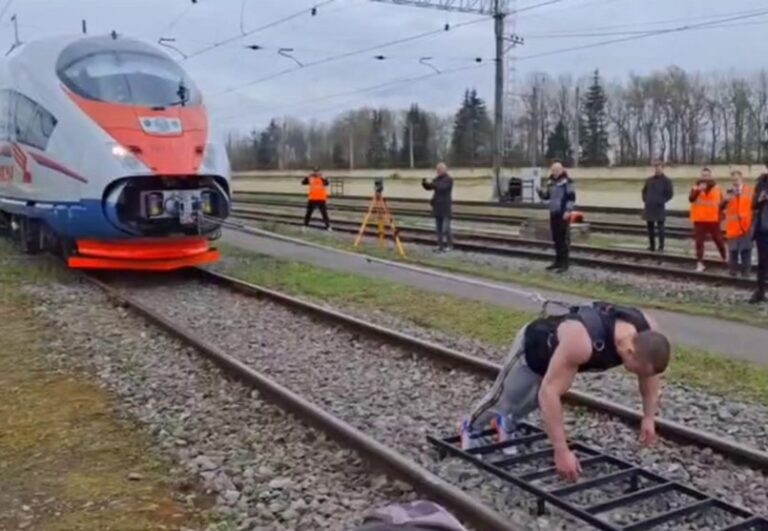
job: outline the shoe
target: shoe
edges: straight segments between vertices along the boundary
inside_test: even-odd
[[[758,291],[753,294],[753,295],[748,302],[750,303],[748,304],[756,304],[766,302],[765,292]]]
[[[469,419],[464,419],[460,425],[459,431],[460,441],[460,446],[463,451],[467,451],[470,450],[476,446],[476,441],[471,437],[472,433]]]
[[[568,264],[564,266],[561,266],[556,269],[555,272],[558,273],[564,273],[568,272],[569,268]]]
[[[706,268],[703,262],[698,262],[696,268],[696,272],[701,273],[705,271],[706,269]]]
[[[729,270],[729,274],[730,276],[735,278],[737,276],[737,272],[738,271],[730,269],[732,270]]]
[[[330,226],[325,229],[329,232],[333,232],[333,230]]]
[[[451,246],[447,246],[444,250],[444,252],[449,252],[453,251],[453,247]]]
[[[514,438],[513,434],[515,432],[514,427],[509,427],[509,422],[505,416],[497,414],[492,421],[492,426],[496,433],[496,443],[502,443]],[[518,453],[518,448],[514,446],[503,448],[502,452],[507,455],[514,455]]]
[[[549,265],[545,269],[548,271],[553,271],[559,268],[560,267],[559,264],[555,264],[557,263]]]
[[[434,248],[433,251],[435,253],[443,253],[444,251],[444,249],[440,247],[436,247],[438,248]]]

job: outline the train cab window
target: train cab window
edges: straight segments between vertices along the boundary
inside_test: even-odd
[[[202,98],[198,89],[180,66],[168,58],[150,53],[131,51],[101,51],[79,58],[58,72],[67,87],[80,96],[90,100],[128,105],[152,107],[164,107],[180,105],[200,105]]]

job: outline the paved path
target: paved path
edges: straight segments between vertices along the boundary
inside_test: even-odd
[[[462,297],[522,310],[539,311],[542,306],[528,295],[537,292],[548,298],[570,302],[585,300],[571,295],[554,292],[547,292],[524,286],[485,280],[395,263],[337,250],[280,236],[276,238],[227,230],[224,235],[223,242],[248,250],[284,259],[297,261],[322,267],[395,282],[434,292]],[[768,365],[768,329],[739,323],[660,310],[652,310],[653,314],[673,341],[742,359]]]

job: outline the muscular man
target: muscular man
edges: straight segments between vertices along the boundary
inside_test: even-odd
[[[650,445],[656,440],[655,421],[661,387],[661,376],[670,362],[671,348],[668,339],[658,331],[655,321],[639,309],[597,302],[590,305],[574,306],[565,315],[555,315],[534,320],[520,330],[498,377],[488,394],[476,405],[471,414],[460,426],[462,448],[471,448],[474,442],[473,433],[493,425],[499,442],[507,441],[515,430],[515,425],[538,407],[541,411],[544,426],[553,447],[556,468],[563,478],[574,480],[582,473],[578,460],[568,446],[563,420],[562,396],[569,390],[578,372],[603,371],[623,365],[625,369],[637,376],[644,414],[641,427],[641,440]]]

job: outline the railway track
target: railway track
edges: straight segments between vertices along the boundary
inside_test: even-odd
[[[534,211],[546,211],[546,205],[542,204],[517,203],[511,202],[472,201],[453,200],[454,207],[486,208]],[[594,206],[577,206],[578,210],[587,213],[628,216],[639,218],[642,214],[642,210],[638,208],[626,207],[616,207]],[[239,191],[234,195],[246,197],[258,197],[271,196],[302,201],[306,198],[303,194],[280,192],[255,192]],[[400,203],[423,206],[424,200],[420,198],[406,198],[398,197],[390,200]],[[668,218],[688,219],[690,212],[683,210],[667,210]],[[370,201],[370,197],[354,195],[342,195],[333,200],[345,200],[366,202]]]
[[[455,209],[452,216],[453,220],[477,223],[511,225],[519,225],[530,219],[530,215],[514,213],[515,209],[509,209],[513,212],[509,214],[474,213],[464,212],[460,209]],[[271,194],[266,194],[243,192],[236,192],[233,198],[235,203],[285,208],[290,207],[303,209],[305,205],[305,197],[298,195],[283,199],[274,199]],[[639,236],[645,236],[648,232],[644,225],[636,223],[589,220],[590,230],[597,233],[616,234]],[[421,200],[417,202],[410,200],[393,199],[389,201],[392,206],[391,210],[396,217],[432,218],[432,214],[428,209],[424,208],[425,202]],[[366,213],[371,198],[359,198],[341,197],[329,203],[329,211],[334,212],[350,212],[360,214]],[[666,236],[671,239],[690,239],[692,235],[690,227],[666,226]],[[536,217],[542,217],[547,213],[540,209],[533,209],[528,212],[538,213]],[[419,207],[413,206],[398,206],[402,203],[408,205],[420,205]]]
[[[695,260],[678,255],[663,255],[640,251],[629,251],[577,244],[572,246],[571,264],[639,274],[649,274],[657,277],[677,279],[684,281],[696,281],[707,284],[749,289],[754,288],[754,281],[749,278],[728,276],[722,263],[710,260],[706,262],[710,269],[721,273],[708,271],[701,273],[694,271]],[[548,261],[552,259],[551,244],[540,241],[474,232],[454,231],[454,247],[459,250],[476,253],[527,258],[533,260]],[[236,205],[232,213],[233,217],[243,220],[267,222],[274,221],[295,226],[303,226],[303,217],[299,215],[250,210]],[[402,241],[426,245],[434,245],[434,232],[426,228],[398,225]],[[361,226],[358,222],[335,219],[334,230],[355,235]],[[365,233],[369,236],[376,236],[375,230],[370,229]]]
[[[551,467],[551,448],[536,446],[514,459],[507,457],[505,463],[490,461],[477,462],[477,455],[468,455],[456,450],[451,438],[430,437],[428,441],[443,453],[452,453],[500,477],[498,470],[502,470],[508,481],[537,498],[539,510],[549,504],[599,529],[655,529],[677,517],[715,508],[725,511],[734,518],[726,524],[711,529],[735,530],[768,529],[768,522],[746,510],[716,499],[680,483],[667,480],[620,459],[575,441],[574,449],[585,455],[585,466],[613,465],[619,469],[601,474],[579,484],[547,490],[534,484],[556,474]],[[176,321],[104,281],[89,277],[112,298],[129,307],[189,345],[244,382],[253,386],[303,420],[317,427],[409,483],[427,496],[435,498],[482,530],[517,529],[503,517],[394,450],[376,441],[351,425],[228,354],[216,346],[201,339]],[[431,356],[440,363],[488,378],[494,377],[500,368],[493,363],[274,291],[209,271],[195,270],[193,280],[248,296],[268,299],[293,310],[379,340],[406,348],[408,352]],[[662,435],[683,443],[711,448],[732,459],[759,470],[768,470],[768,455],[755,449],[665,420],[659,420],[658,427]],[[627,526],[619,526],[594,515],[640,500],[647,500],[672,491],[693,497],[694,502],[644,519]],[[577,404],[618,417],[627,422],[638,423],[641,413],[608,401],[580,393],[570,393],[568,399]],[[613,499],[591,504],[587,512],[568,499],[569,495],[601,485],[613,484],[629,479],[630,492],[614,491]],[[527,425],[528,435],[514,444],[523,447],[541,443],[545,438],[535,426]],[[477,452],[490,457],[500,450],[499,445],[490,445]],[[525,463],[529,466],[524,474],[513,472],[512,465]],[[657,482],[654,486],[643,484],[650,478]]]

